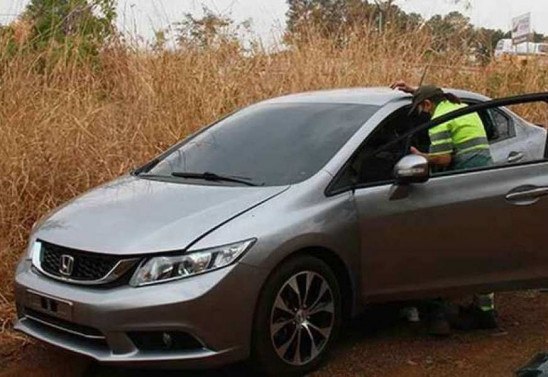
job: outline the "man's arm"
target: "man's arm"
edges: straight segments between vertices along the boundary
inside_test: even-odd
[[[430,154],[421,152],[417,149],[415,147],[411,147],[411,153],[425,157],[428,161],[430,165],[435,166],[443,167],[447,167],[451,164],[452,160],[452,155],[450,154]]]
[[[412,94],[415,92],[417,88],[412,87],[408,85],[405,81],[401,80],[400,80],[391,84],[390,88],[393,89],[397,89],[406,93]]]

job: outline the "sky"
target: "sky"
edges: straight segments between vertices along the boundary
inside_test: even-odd
[[[286,0],[118,0],[118,27],[131,35],[138,35],[150,40],[154,34],[154,30],[165,28],[175,22],[182,20],[185,13],[191,13],[199,16],[203,5],[216,12],[226,15],[239,22],[251,19],[253,32],[268,44],[281,35],[285,25],[285,14],[287,10]],[[534,30],[544,34],[548,34],[548,0],[469,0],[471,5],[468,9],[461,5],[455,4],[455,0],[395,0],[406,12],[416,12],[427,18],[437,14],[446,14],[454,10],[460,11],[471,18],[473,24],[490,28],[499,28],[505,31],[510,30],[512,18],[528,12],[532,13],[532,25]],[[7,23],[23,10],[28,0],[0,0],[0,23]]]

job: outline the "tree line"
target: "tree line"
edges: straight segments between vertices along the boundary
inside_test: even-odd
[[[409,33],[410,37],[417,31],[426,29],[431,35],[433,40],[432,47],[438,53],[458,48],[468,50],[482,60],[488,60],[500,39],[511,37],[509,31],[472,26],[469,18],[457,11],[444,15],[436,15],[426,20],[418,13],[407,13],[391,0],[286,0],[288,7],[284,40],[287,45],[297,45],[305,41],[312,32],[323,37],[338,40],[343,45],[345,34],[358,30],[366,30],[380,35],[387,30]],[[0,27],[0,35],[11,41],[11,48],[23,38],[26,49],[41,50],[58,46],[77,45],[79,54],[94,55],[111,40],[124,38],[116,31],[116,0],[31,0],[16,22],[10,25]],[[230,44],[240,47],[239,31],[250,31],[249,22],[235,23],[229,16],[221,15],[204,8],[201,18],[187,13],[175,26],[175,34],[173,38],[181,48],[199,48]],[[163,49],[168,38],[166,30],[158,30],[153,45],[156,49]],[[539,42],[546,39],[545,35],[534,33],[534,41]],[[465,0],[451,0],[458,3]]]
[[[463,49],[467,48],[480,59],[489,59],[500,39],[511,38],[511,32],[474,26],[469,18],[456,10],[445,15],[436,15],[426,20],[418,13],[407,13],[391,0],[286,0],[289,7],[287,14],[287,29],[286,40],[293,41],[305,40],[309,30],[313,29],[328,38],[340,38],[353,29],[359,29],[366,25],[367,30],[373,30],[380,34],[387,28],[410,34],[419,30],[426,29],[433,37],[433,48],[437,53],[458,48]],[[541,42],[547,39],[544,35],[534,32],[532,41]],[[463,1],[453,0],[457,3]]]

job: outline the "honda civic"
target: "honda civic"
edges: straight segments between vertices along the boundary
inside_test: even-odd
[[[546,156],[546,131],[507,109],[510,105],[547,102],[547,92],[492,101],[474,92],[447,89],[470,106],[433,121],[409,113],[412,96],[385,88],[353,88],[288,95],[248,106],[193,134],[132,172],[83,194],[46,215],[33,226],[27,249],[16,269],[15,286],[18,317],[14,328],[35,338],[108,364],[184,368],[211,368],[246,359],[273,375],[303,374],[317,368],[333,344],[342,322],[361,313],[369,303],[438,297],[447,295],[538,287],[548,284],[548,258],[544,243],[548,218],[548,167]],[[485,125],[495,165],[463,171],[432,172],[425,157],[409,154],[409,146],[428,150],[428,128],[469,112],[477,112]]]

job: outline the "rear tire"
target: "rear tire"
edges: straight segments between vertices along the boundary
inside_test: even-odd
[[[259,298],[254,322],[252,348],[252,361],[256,369],[270,376],[300,376],[317,369],[325,358],[337,335],[341,324],[342,310],[340,289],[336,276],[326,263],[311,256],[304,255],[290,259],[278,267],[267,280]]]

